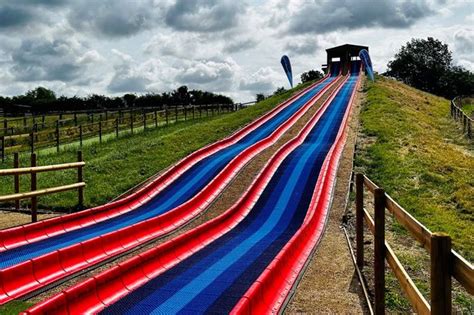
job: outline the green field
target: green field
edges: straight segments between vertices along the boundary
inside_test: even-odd
[[[389,79],[378,77],[376,83],[368,83],[366,88],[367,96],[361,112],[361,132],[356,160],[356,166],[383,188],[400,204],[433,232],[445,232],[452,237],[454,248],[470,261],[474,260],[474,158],[473,145],[466,140],[459,131],[455,122],[450,118],[450,104],[448,100],[425,93]],[[393,222],[389,228],[394,235],[394,239],[408,246],[408,250],[401,252],[401,260],[409,266],[409,270],[413,271],[415,283],[419,284],[423,292],[429,292],[426,282],[428,276],[420,270],[423,261],[413,249],[415,240],[400,226]],[[407,300],[389,290],[387,295],[389,310],[396,312],[404,312],[409,310]],[[466,295],[461,293],[455,297],[459,305],[466,307],[471,303]],[[389,287],[396,282],[391,275],[386,282]]]
[[[93,142],[83,147],[84,160],[86,161],[85,176],[87,187],[85,191],[85,206],[90,207],[106,203],[144,180],[169,166],[194,151],[210,143],[229,135],[233,132],[252,121],[286,99],[296,91],[308,85],[306,84],[242,110],[220,116],[184,121],[162,128],[154,129],[134,135],[126,135],[117,139],[112,139],[101,145]],[[77,202],[77,192],[65,192],[39,198],[39,208],[64,211],[74,209]],[[76,148],[66,148],[58,154],[54,150],[38,151],[38,165],[44,165],[76,161]],[[74,182],[76,174],[74,170],[51,173],[38,174],[38,189],[66,184]],[[13,177],[2,177],[0,181],[0,195],[13,193]],[[29,176],[21,176],[21,191],[27,191],[29,186]],[[29,155],[21,155],[21,166],[29,165]],[[0,166],[6,168],[11,166],[11,160]]]

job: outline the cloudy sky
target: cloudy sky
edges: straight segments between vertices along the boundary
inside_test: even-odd
[[[0,95],[19,95],[39,85],[55,90],[58,94],[83,96],[93,93],[117,95],[127,92],[140,93],[169,91],[181,85],[226,94],[238,101],[253,100],[256,92],[270,93],[278,87],[288,85],[279,61],[282,54],[288,54],[293,64],[294,77],[307,70],[320,68],[325,61],[325,49],[345,43],[369,45],[375,69],[383,72],[388,61],[401,46],[414,37],[423,38],[432,36],[449,44],[456,63],[474,71],[474,1],[470,0],[148,0],[0,0]]]

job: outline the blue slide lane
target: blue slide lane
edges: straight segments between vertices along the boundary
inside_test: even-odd
[[[281,164],[251,211],[235,228],[204,248],[161,275],[153,279],[102,311],[103,314],[156,314],[229,313],[242,296],[300,227],[306,215],[323,161],[335,140],[358,78],[358,68],[354,68],[351,76],[336,96],[329,107],[312,130],[302,145],[296,148]]]
[[[280,125],[287,120],[314,96],[326,86],[336,79],[336,75],[332,76],[316,86],[297,99],[272,118],[234,144],[205,158],[193,166],[146,204],[134,210],[111,219],[73,231],[0,253],[0,270],[53,251],[64,248],[145,220],[167,212],[192,198],[203,188],[234,158],[245,149],[257,142],[267,137]],[[338,69],[334,69],[334,74],[338,73]]]

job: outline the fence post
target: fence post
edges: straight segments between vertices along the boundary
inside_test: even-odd
[[[56,123],[56,142],[57,152],[59,152],[60,139],[59,128],[59,120],[57,120]]]
[[[168,118],[169,120],[168,115],[168,107],[169,106],[165,105],[165,112],[166,120],[166,124],[167,126],[169,122]]]
[[[143,110],[143,115],[142,113],[143,117],[143,121],[144,131],[146,131],[146,127],[147,121],[146,123],[147,118],[146,116],[146,112],[147,111]]]
[[[467,134],[469,139],[470,138],[471,140],[472,136],[472,121],[470,120],[468,120],[468,129]]]
[[[115,128],[116,138],[120,137],[119,136],[119,118],[116,118],[115,123]]]
[[[178,122],[178,107],[179,106],[175,105],[175,123]]]
[[[83,145],[83,129],[82,125],[83,124],[79,125],[79,135],[80,147],[84,146]]]
[[[33,130],[30,134],[30,143],[31,153],[34,153],[35,150],[34,145],[35,136]]]
[[[83,208],[84,202],[84,187],[80,187],[79,189],[78,187],[78,206],[81,210]],[[82,166],[78,168],[78,183],[83,182],[83,168]],[[83,162],[83,156],[82,151],[79,150],[77,155],[78,159],[78,162]]]
[[[364,178],[363,174],[357,173],[356,176],[356,248],[357,266],[361,269],[363,269],[364,263],[364,229],[363,198],[363,190]]]
[[[134,113],[132,109],[130,112],[130,122],[131,134],[133,134],[134,130]]]
[[[38,208],[37,202],[37,198],[38,197],[34,196],[31,199],[31,210],[32,222],[37,222],[37,206]],[[36,172],[32,172],[31,175],[31,191],[36,191],[37,187],[37,176]],[[36,153],[32,153],[31,156],[31,167],[36,167],[37,164]]]
[[[374,274],[375,308],[375,314],[377,315],[384,314],[385,310],[385,258],[385,208],[386,202],[385,197],[385,193],[383,189],[377,188],[374,192],[374,219],[375,223],[374,244]]]
[[[185,122],[187,119],[187,109],[186,105],[183,105],[184,117]]]
[[[78,122],[77,119],[77,114],[78,113],[74,112],[74,123],[76,127]]]
[[[199,104],[199,118],[202,118],[202,104]]]
[[[0,138],[1,146],[1,154],[2,162],[4,162],[5,158],[5,137],[3,134]]]
[[[192,108],[192,115],[194,121],[195,118],[195,105],[193,105]]]
[[[451,285],[452,268],[451,257],[451,238],[447,235],[443,233],[433,233],[431,236],[430,259],[431,257],[431,314],[436,315],[451,314],[452,308]]]
[[[156,110],[156,108],[154,112],[154,116],[155,128],[159,127],[158,126],[158,115]]]
[[[20,191],[20,179],[18,174],[15,174],[14,177],[14,189],[15,193],[19,193]],[[19,168],[19,154],[20,153],[16,152],[14,154],[14,163],[13,167],[15,168]],[[20,209],[20,200],[15,200],[15,209],[18,210]]]
[[[99,123],[99,142],[102,143],[102,120],[100,120]]]

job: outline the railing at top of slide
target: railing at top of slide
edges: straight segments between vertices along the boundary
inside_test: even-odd
[[[462,105],[463,99],[462,97],[455,97],[451,102],[451,116],[452,116],[454,120],[461,122],[463,126],[463,133],[465,133],[467,137],[467,138],[472,139],[473,137],[472,127],[473,123],[473,119],[466,114],[462,109]]]

